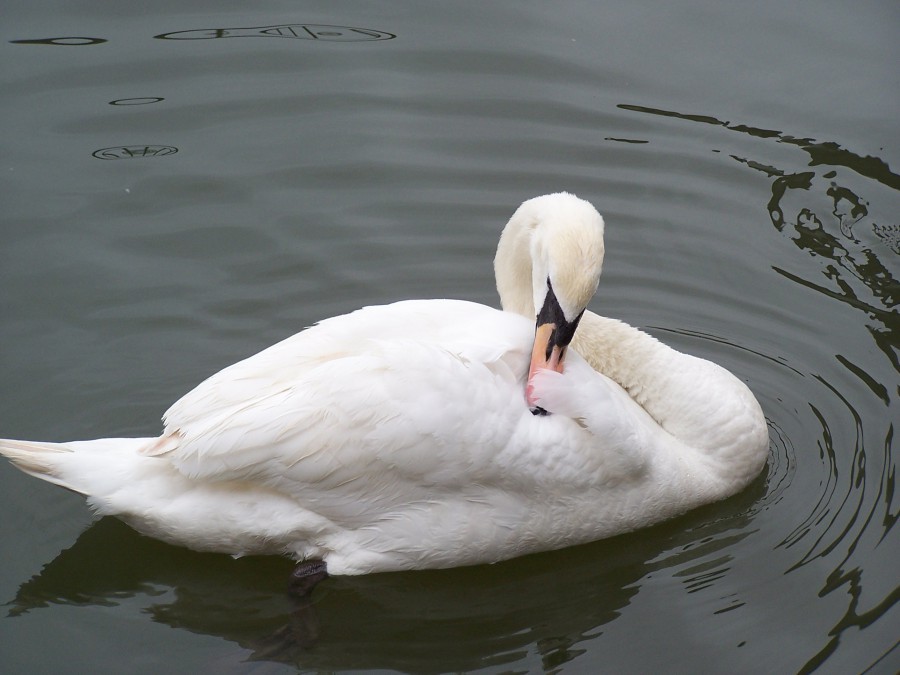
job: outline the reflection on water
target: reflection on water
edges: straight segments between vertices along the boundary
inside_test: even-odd
[[[395,34],[379,30],[341,26],[309,24],[284,24],[271,26],[240,28],[224,28],[177,31],[155,35],[154,39],[171,40],[200,40],[243,37],[287,38],[336,42],[357,42],[395,39]],[[98,149],[91,154],[96,158],[106,160],[158,157],[176,154],[179,148],[169,145],[134,145]],[[83,37],[57,37],[53,38],[9,40],[13,44],[72,46],[86,46],[106,43],[107,39]],[[164,101],[164,97],[135,97],[108,101],[110,105],[123,106],[144,105]]]
[[[288,24],[284,25],[244,28],[227,28],[188,30],[166,33],[154,36],[158,39],[179,40],[190,40],[213,39],[236,37],[263,37],[350,42],[394,39],[397,35],[383,31],[364,28],[357,28],[338,26],[303,24]]]
[[[896,191],[900,186],[900,178],[879,158],[861,157],[833,143],[791,138],[779,132],[725,123],[711,118],[646,109],[640,111],[722,126],[727,129],[795,146],[809,155],[811,170],[787,171],[753,159],[731,156],[737,161],[772,179],[772,195],[767,208],[772,225],[800,248],[822,262],[818,280],[773,265],[775,272],[803,286],[864,313],[866,328],[888,361],[883,370],[870,372],[839,353],[834,358],[890,410],[892,395],[897,392],[898,350],[900,343],[900,321],[896,309],[900,295],[900,284],[890,269],[896,270],[896,224],[880,222],[870,212],[868,201],[840,181],[839,169],[846,168],[876,182],[867,184],[872,191],[880,185]],[[813,671],[837,650],[845,631],[864,629],[884,616],[900,598],[900,588],[885,589],[886,595],[863,602],[864,562],[854,563],[874,538],[876,546],[884,544],[898,517],[894,481],[895,461],[892,454],[893,424],[863,419],[848,396],[822,375],[815,375],[829,400],[840,404],[828,411],[811,401],[809,407],[819,425],[819,449],[826,468],[817,501],[779,546],[800,548],[801,556],[785,573],[789,574],[819,559],[827,559],[833,570],[820,590],[821,597],[843,592],[849,600],[845,614],[830,631],[831,638],[805,665],[803,671]],[[881,261],[881,257],[890,258],[890,266]]]
[[[820,589],[821,598],[840,592],[848,598],[846,611],[829,633],[830,638],[804,665],[800,672],[813,672],[835,653],[846,632],[865,629],[884,617],[900,599],[900,586],[883,589],[884,596],[864,595],[867,562],[871,567],[871,547],[882,547],[883,555],[892,556],[890,544],[896,550],[896,538],[887,539],[900,514],[895,483],[896,464],[892,452],[894,429],[890,414],[892,397],[900,392],[898,350],[900,346],[900,283],[892,270],[897,271],[897,222],[885,222],[870,211],[870,201],[842,181],[840,171],[846,168],[873,182],[863,184],[870,190],[900,190],[900,177],[879,157],[862,157],[834,143],[795,138],[778,131],[725,122],[706,115],[694,115],[624,104],[622,109],[716,126],[757,138],[797,147],[809,156],[808,167],[798,171],[785,170],[756,159],[731,155],[732,159],[772,179],[771,197],[766,208],[773,227],[821,264],[817,280],[775,265],[772,270],[801,286],[863,312],[865,326],[887,361],[880,370],[867,370],[839,352],[833,358],[885,405],[887,418],[865,420],[844,388],[820,374],[812,374],[822,387],[822,402],[810,401],[808,406],[819,428],[817,434],[824,479],[817,500],[778,546],[800,551],[800,557],[784,572],[787,576],[822,559],[833,569]],[[873,655],[874,664],[881,655]]]
[[[88,46],[106,43],[107,39],[88,37],[54,37],[54,38],[10,40],[14,44],[27,44],[44,45],[67,46]]]
[[[9,399],[32,431],[61,415],[55,434],[88,428],[96,409],[72,413],[71,391],[82,385],[99,408],[115,400],[97,427],[125,413],[141,428],[176,376],[157,373],[196,338],[228,362],[261,334],[297,329],[290,304],[325,302],[302,315],[305,321],[348,309],[371,288],[419,295],[417,283],[450,273],[453,293],[493,295],[468,283],[482,228],[495,226],[511,202],[552,188],[589,192],[610,205],[610,275],[620,311],[636,310],[661,338],[731,366],[759,396],[769,421],[771,449],[766,475],[744,494],[659,527],[596,544],[480,568],[327,580],[305,605],[285,593],[290,561],[197,554],[144,539],[113,519],[101,520],[30,580],[21,581],[53,555],[32,542],[6,549],[26,572],[5,575],[12,596],[0,652],[20,636],[35,660],[54,621],[120,619],[108,641],[145,640],[143,616],[187,634],[211,635],[243,646],[249,658],[313,669],[390,668],[408,671],[478,670],[612,672],[709,671],[844,672],[896,670],[900,495],[892,446],[898,399],[900,180],[885,160],[804,134],[807,102],[781,101],[776,124],[728,123],[714,80],[693,76],[699,114],[675,113],[679,72],[662,62],[691,51],[688,39],[667,55],[644,45],[615,62],[626,42],[594,40],[558,11],[539,16],[516,6],[482,25],[453,23],[451,13],[402,24],[417,41],[374,29],[282,22],[285,16],[206,15],[187,26],[176,14],[121,36],[122,19],[84,29],[84,20],[42,28],[38,36],[85,30],[110,37],[52,37],[16,40],[4,46],[20,63],[3,109],[22,129],[3,174],[20,197],[5,245],[3,350],[37,362],[60,346],[68,356],[49,368],[6,364],[16,378]],[[26,478],[3,466],[4,504],[29,517],[58,520],[57,503],[33,499]],[[750,110],[760,93],[744,55],[728,73],[737,105]],[[700,327],[669,309],[687,305],[680,295],[709,302],[709,321]],[[886,144],[861,121],[831,127],[877,147]],[[728,275],[743,263],[737,240],[755,257],[741,286]],[[136,382],[129,368],[141,348],[154,363]],[[338,23],[383,25],[369,15],[329,17]],[[710,62],[709,52],[697,53],[685,72]],[[689,34],[699,44],[716,33],[707,27]],[[672,13],[664,38],[684,31]],[[84,647],[86,654],[104,650],[103,635]],[[205,660],[209,641],[197,640],[196,658]],[[70,543],[69,533],[51,540],[53,551]],[[55,46],[99,46],[96,50],[54,50]],[[796,52],[808,65],[824,54]],[[626,11],[611,4],[603,21]],[[625,100],[653,101],[654,107],[618,103]],[[797,77],[797,101],[808,83]]]
[[[873,179],[895,190],[900,189],[900,176],[894,174],[882,159],[870,156],[862,157],[833,142],[818,142],[809,138],[797,138],[775,130],[763,129],[742,124],[734,124],[705,115],[688,114],[629,104],[622,104],[617,107],[625,110],[681,119],[687,121],[724,127],[729,130],[745,134],[762,139],[774,139],[778,142],[798,147],[810,155],[810,166],[822,166],[834,168],[843,167],[850,168],[865,177]],[[776,175],[784,175],[779,170],[769,168]]]
[[[719,126],[732,131],[797,147],[809,155],[809,165],[821,167],[818,171],[788,172],[755,160],[732,155],[733,159],[772,178],[772,197],[768,204],[768,212],[773,226],[780,231],[792,228],[791,240],[800,248],[819,258],[831,261],[821,272],[829,283],[822,285],[775,266],[775,271],[800,284],[865,312],[876,322],[867,324],[877,344],[899,372],[900,320],[896,308],[900,300],[900,283],[880,260],[873,248],[852,233],[866,227],[885,248],[888,256],[898,253],[897,223],[877,222],[869,213],[866,202],[851,189],[837,183],[838,168],[848,168],[893,190],[900,190],[900,175],[893,173],[884,161],[876,157],[862,157],[832,142],[817,142],[807,138],[798,139],[778,131],[725,122],[706,115],[695,115],[625,104],[621,109]],[[856,289],[861,283],[865,288]]]
[[[98,159],[108,160],[155,157],[165,156],[174,154],[178,152],[177,148],[173,146],[163,145],[133,145],[99,149],[91,154]]]
[[[306,24],[284,24],[259,27],[200,29],[182,30],[155,35],[154,38],[164,40],[201,40],[240,37],[258,37],[281,38],[338,42],[355,42],[381,40],[390,40],[396,38],[395,34],[379,30],[341,26]],[[87,46],[107,43],[107,39],[88,37],[54,37],[50,38],[9,40],[14,44],[50,45],[61,46]]]
[[[127,98],[108,101],[109,105],[126,106],[151,104],[161,102],[166,99],[159,97],[135,97],[133,98]]]
[[[100,519],[36,576],[22,585],[9,607],[11,617],[56,604],[112,606],[132,596],[145,598],[145,611],[157,622],[198,633],[225,638],[250,651],[249,660],[268,660],[311,668],[388,668],[418,672],[440,663],[443,671],[466,671],[519,661],[527,650],[536,649],[544,669],[551,670],[583,653],[581,644],[597,636],[640,591],[640,580],[661,570],[673,570],[688,593],[711,593],[717,613],[741,607],[745,598],[716,593],[716,581],[729,573],[734,546],[750,534],[745,528],[762,503],[767,477],[761,477],[745,492],[719,505],[715,519],[706,508],[638,535],[628,535],[572,549],[535,555],[494,565],[435,571],[332,578],[319,585],[310,602],[290,598],[286,590],[292,562],[271,556],[236,559],[223,555],[196,553],[142,536],[113,518]]]
[[[802,585],[810,573],[820,598],[840,601],[842,611],[796,669],[809,673],[829,660],[849,634],[879,625],[898,600],[898,585],[871,584],[875,556],[895,561],[896,537],[889,536],[898,518],[890,416],[873,417],[841,376],[846,375],[889,413],[897,392],[898,286],[894,273],[896,244],[887,235],[897,227],[880,219],[864,189],[896,190],[897,176],[877,158],[861,158],[835,144],[794,139],[779,132],[722,122],[713,118],[622,105],[627,110],[712,125],[766,142],[783,143],[806,152],[813,168],[792,171],[752,157],[729,154],[730,159],[772,181],[766,216],[773,229],[818,263],[819,276],[774,265],[779,276],[864,314],[864,325],[887,361],[880,370],[857,355],[832,354],[839,370],[808,372],[796,363],[796,354],[771,353],[702,331],[658,326],[655,330],[742,353],[759,373],[769,371],[781,390],[807,391],[810,400],[797,404],[796,420],[770,421],[771,450],[767,474],[736,498],[650,530],[578,548],[478,568],[331,579],[318,588],[311,601],[297,601],[285,592],[291,562],[274,558],[233,560],[225,556],[193,553],[144,538],[112,519],[102,519],[21,588],[9,607],[12,617],[55,605],[111,605],[125,598],[144,598],[146,611],[155,622],[232,641],[248,651],[248,658],[315,668],[372,668],[468,670],[517,664],[531,653],[550,671],[583,655],[592,641],[599,640],[656,576],[664,575],[690,596],[703,596],[709,615],[717,620],[755,611],[755,597],[733,580],[742,554],[759,548],[757,519],[771,511],[780,514],[774,552],[784,551],[790,559],[771,574]],[[174,154],[172,146],[123,146],[95,152],[102,160]],[[819,471],[815,493],[794,495],[794,483]],[[860,187],[842,181],[842,169],[850,169],[869,181]],[[876,663],[882,654],[871,654],[866,663]],[[614,138],[639,147],[648,143]]]

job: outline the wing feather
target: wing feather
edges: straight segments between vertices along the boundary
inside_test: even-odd
[[[462,301],[411,301],[362,310],[322,322],[212,376],[173,405],[165,414],[166,430],[163,438],[145,452],[166,457],[184,476],[209,481],[258,481],[298,498],[309,499],[312,485],[322,512],[346,517],[348,512],[388,505],[401,498],[426,500],[440,486],[502,479],[492,458],[476,451],[497,436],[508,439],[523,407],[515,392],[521,392],[529,345],[529,322],[517,316]],[[471,338],[481,331],[487,336],[483,344]],[[484,420],[485,411],[492,411],[494,419]]]

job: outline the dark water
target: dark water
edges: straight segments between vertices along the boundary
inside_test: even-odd
[[[460,3],[143,3],[140,7],[94,1],[5,6],[0,57],[2,247],[0,251],[0,431],[4,436],[50,440],[158,433],[161,411],[205,376],[321,318],[370,304],[411,297],[455,297],[496,304],[491,265],[497,234],[514,208],[527,197],[566,188],[593,202],[607,219],[607,264],[593,310],[639,325],[678,348],[720,362],[749,383],[770,421],[771,453],[765,473],[744,493],[661,526],[590,545],[478,568],[329,580],[301,607],[284,593],[290,561],[197,554],[142,538],[112,519],[93,523],[82,499],[1,465],[0,661],[12,672],[267,672],[760,672],[891,673],[900,665],[898,496],[893,442],[898,416],[900,231],[898,9],[895,3]]]

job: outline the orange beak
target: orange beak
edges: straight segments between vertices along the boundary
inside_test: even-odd
[[[557,299],[549,277],[547,281],[547,290],[542,307],[537,311],[535,336],[525,393],[527,403],[534,415],[545,415],[549,412],[537,405],[537,396],[534,390],[534,376],[540,369],[549,369],[562,374],[566,350],[573,337],[584,310],[571,320],[567,319]]]
[[[555,340],[557,333],[557,325],[550,323],[537,325],[535,333],[535,338],[528,375],[526,390],[526,401],[534,414],[548,414],[537,405],[533,387],[533,377],[538,370],[547,369],[562,373],[563,371],[566,345],[557,344]]]

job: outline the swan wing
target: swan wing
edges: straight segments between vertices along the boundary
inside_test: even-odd
[[[533,378],[534,390],[540,406],[551,413],[571,418],[591,435],[592,439],[589,443],[603,457],[609,473],[626,476],[639,474],[651,458],[652,450],[660,441],[654,428],[656,423],[630,397],[618,384],[602,374],[595,371],[576,352],[569,352],[564,373],[547,370],[539,370]]]
[[[214,375],[174,404],[165,414],[166,433],[144,453],[166,457],[183,475],[198,481],[257,481],[292,495],[309,497],[309,486],[316,486],[316,499],[335,502],[333,511],[364,508],[372,508],[371,502],[413,498],[409,486],[449,487],[491,479],[490,472],[499,472],[488,449],[504,446],[526,409],[513,392],[521,392],[528,355],[529,321],[466,301],[413,301],[369,308],[323,322]],[[353,514],[330,513],[345,518]]]

